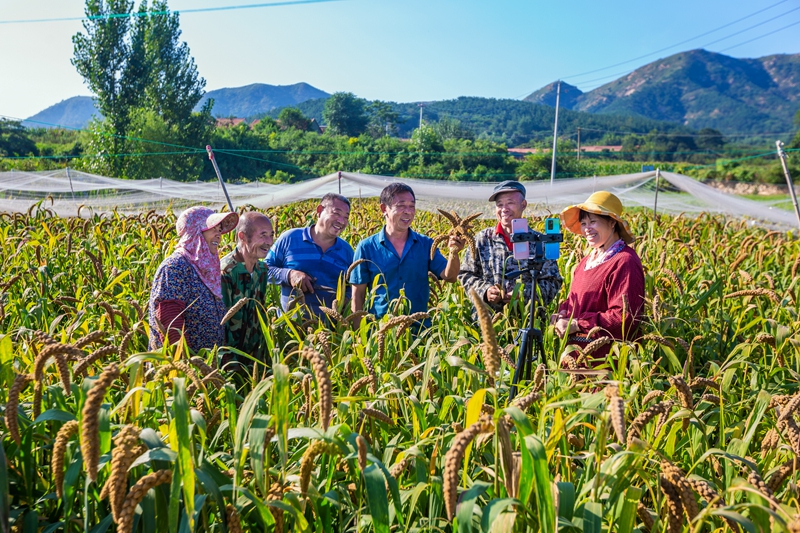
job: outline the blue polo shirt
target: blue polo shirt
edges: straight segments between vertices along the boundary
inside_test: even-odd
[[[314,314],[320,315],[319,306],[331,307],[336,295],[335,291],[340,277],[346,272],[353,260],[354,251],[347,242],[340,238],[325,252],[313,241],[309,227],[290,229],[281,235],[271,248],[266,258],[266,262],[269,269],[270,278],[277,280],[281,285],[281,306],[286,311],[289,301],[296,296],[290,283],[289,276],[291,270],[298,270],[315,278],[314,283],[315,292],[305,294],[305,303]]]
[[[379,318],[387,313],[390,301],[399,297],[401,289],[405,290],[405,295],[411,303],[411,313],[427,311],[430,293],[428,273],[432,273],[438,278],[448,264],[446,258],[437,250],[433,259],[429,259],[433,240],[410,229],[403,251],[402,256],[398,255],[392,243],[386,238],[385,226],[380,232],[361,241],[356,248],[354,260],[367,259],[368,261],[355,267],[350,276],[350,283],[355,284],[365,284],[371,288],[376,276],[381,276],[378,280],[379,285],[374,291],[374,303],[371,311]]]

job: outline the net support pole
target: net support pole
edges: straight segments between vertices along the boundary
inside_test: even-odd
[[[558,118],[560,98],[560,90],[561,82],[559,79],[557,87],[557,91],[555,113],[554,132],[553,145],[553,149],[551,169],[551,178],[550,182],[552,187],[554,183],[556,168],[557,139],[558,125]]]
[[[219,182],[222,188],[225,195],[230,212],[234,212],[234,208],[233,206],[226,187],[225,186],[221,173],[215,159],[213,151],[210,145],[206,145],[206,149],[208,153]]]
[[[800,225],[800,209],[798,206],[798,202],[794,188],[793,183],[788,167],[787,156],[783,148],[784,143],[780,141],[776,141],[776,145],[778,156],[781,161],[782,166],[785,176],[796,215],[798,220],[798,224]]]
[[[340,170],[338,173],[338,191],[340,195],[342,194],[341,181],[342,177],[342,173]]]
[[[71,176],[69,167],[67,165],[66,170],[66,171],[68,179],[70,186],[71,194],[73,202],[75,201],[74,190],[73,185],[71,180]]]
[[[657,221],[657,206],[659,189],[660,179],[660,168],[657,168],[656,171],[655,189],[654,210],[654,217]]]

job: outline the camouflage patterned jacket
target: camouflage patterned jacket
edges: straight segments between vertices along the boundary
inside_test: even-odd
[[[248,272],[236,249],[221,259],[222,293],[225,306],[229,309],[242,298],[252,298],[225,325],[226,344],[269,364],[269,360],[266,346],[257,315],[260,308],[258,301],[263,305],[265,300],[269,278],[267,265],[262,261],[257,262],[252,274]],[[241,362],[247,364],[246,360]]]
[[[479,258],[474,258],[469,247],[463,260],[458,278],[467,292],[472,288],[486,302],[485,294],[492,285],[503,286],[506,292],[511,292],[518,279],[525,284],[525,302],[529,301],[531,296],[531,274],[526,272],[516,278],[508,276],[527,267],[527,260],[516,261],[501,234],[496,233],[496,228],[492,227],[481,231],[475,235],[475,243]],[[563,284],[563,279],[559,272],[556,261],[546,260],[538,279],[538,285],[546,307],[557,296]],[[503,304],[489,303],[490,307],[496,311],[502,310]]]

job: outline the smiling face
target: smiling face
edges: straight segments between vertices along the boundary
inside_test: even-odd
[[[215,227],[205,230],[202,233],[205,240],[208,245],[209,249],[213,255],[218,255],[219,251],[219,245],[221,240],[222,232],[221,224],[217,224]]]
[[[586,212],[581,212],[580,219],[581,231],[590,246],[595,249],[604,249],[618,240],[619,236],[616,230],[616,221],[610,217],[595,214]]]
[[[512,191],[499,194],[495,200],[495,211],[497,219],[508,233],[511,233],[512,220],[516,218],[522,218],[523,212],[528,203],[520,192]]]
[[[415,196],[409,192],[400,192],[394,194],[392,203],[388,205],[382,203],[380,207],[386,221],[387,228],[391,231],[395,230],[403,232],[407,231],[412,224],[415,217],[416,209]]]
[[[315,226],[315,230],[318,235],[333,239],[339,237],[342,231],[347,227],[349,220],[350,208],[346,203],[336,199],[328,200],[325,205],[319,205],[317,208],[318,220]]]
[[[251,221],[248,225],[247,232],[242,231],[238,232],[237,236],[239,240],[239,247],[243,256],[252,260],[260,260],[266,257],[274,241],[274,231],[271,221],[266,216],[261,216]]]

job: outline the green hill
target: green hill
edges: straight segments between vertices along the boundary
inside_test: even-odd
[[[555,110],[550,107],[519,100],[472,97],[461,97],[453,100],[435,101],[424,104],[423,119],[429,122],[437,122],[443,118],[456,119],[477,137],[506,143],[510,147],[533,141],[544,141],[552,138]],[[691,129],[681,125],[634,116],[615,116],[604,114],[595,114],[561,109],[559,116],[559,135],[574,135],[580,126],[582,142],[588,143],[598,141],[607,133],[619,132],[647,133],[653,131],[665,133],[692,133]],[[389,103],[398,114],[401,122],[398,127],[399,137],[410,137],[412,130],[419,125],[419,103]],[[305,101],[295,106],[307,116],[323,124],[322,115],[324,99]],[[267,114],[276,118],[281,110],[276,109]]]
[[[585,93],[572,86],[562,82],[562,105],[570,109],[598,114],[626,115],[680,123],[695,129],[713,128],[727,134],[742,133],[786,132],[795,130],[793,119],[800,106],[800,54],[782,54],[753,59],[739,59],[704,50],[692,50],[661,59],[644,66],[623,77]],[[553,106],[555,99],[555,84],[551,84],[525,97],[526,101]]]
[[[24,127],[35,128],[39,128],[43,127],[48,128],[58,126],[70,129],[81,129],[86,127],[93,115],[98,117],[102,116],[94,105],[94,98],[87,96],[76,96],[60,102],[30,117],[22,123]]]
[[[310,99],[326,98],[329,94],[306,83],[301,83],[285,86],[278,86],[260,83],[256,83],[247,86],[231,88],[223,88],[207,92],[198,104],[196,110],[200,109],[208,99],[214,99],[212,114],[216,117],[248,117],[263,113],[275,108],[292,106]]]
[[[295,105],[309,99],[327,98],[328,94],[304,82],[286,86],[278,86],[257,83],[242,87],[217,89],[206,93],[194,110],[199,110],[210,97],[214,99],[212,114],[216,117],[248,117],[263,113],[272,109]],[[92,116],[101,117],[92,97],[81,96],[70,98],[52,106],[26,119],[23,125],[30,128],[59,126],[72,129],[81,129],[86,128]]]

